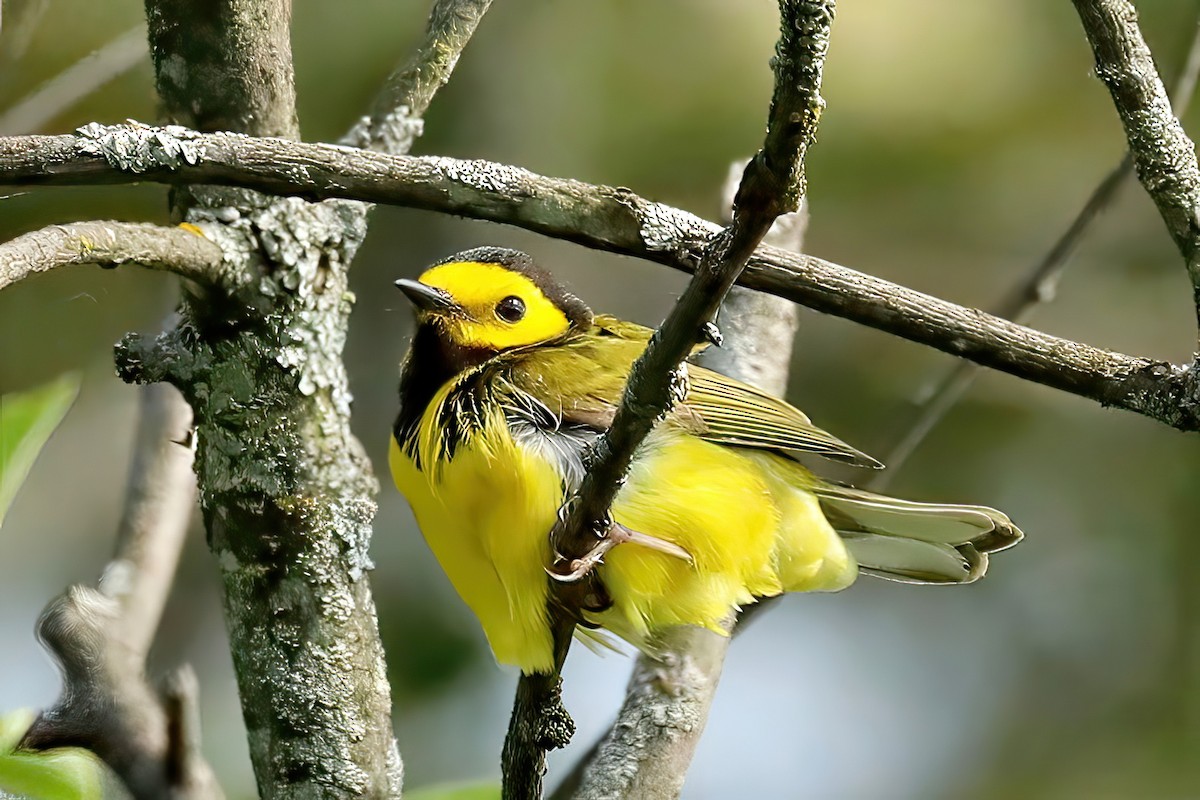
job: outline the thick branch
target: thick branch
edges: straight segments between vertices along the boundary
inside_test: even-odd
[[[156,85],[167,119],[207,131],[238,131],[247,134],[299,139],[290,37],[291,0],[217,0],[208,3],[191,0],[145,0],[151,54],[155,65]]]
[[[61,665],[64,687],[59,703],[41,714],[23,738],[22,746],[31,750],[82,745],[106,761],[138,800],[168,797],[191,800],[212,800],[223,796],[200,752],[195,686],[185,669],[170,681],[163,699],[144,677],[145,660],[173,578],[195,498],[191,449],[186,444],[192,413],[174,388],[159,385],[141,389],[142,411],[135,456],[114,556],[106,569],[99,590],[77,585],[49,604],[38,623],[39,637]]]
[[[0,183],[22,185],[129,183],[148,180],[171,184],[222,183],[317,199],[338,197],[420,208],[505,223],[588,246],[652,260],[685,271],[693,271],[705,243],[719,229],[716,225],[674,208],[645,200],[628,190],[542,176],[512,166],[435,157],[392,156],[341,147],[136,126],[93,126],[75,135],[0,138]],[[1057,337],[966,308],[815,257],[759,247],[738,282],[815,309],[858,322],[1016,376],[1154,418],[1180,430],[1200,430],[1200,413],[1190,372],[1167,362],[1128,356]]]
[[[422,42],[409,60],[390,75],[374,102],[371,110],[343,139],[343,143],[367,149],[396,154],[408,154],[414,140],[423,133],[423,116],[437,91],[446,84],[461,54],[493,0],[434,0]]]
[[[111,268],[130,263],[158,270],[169,271],[202,284],[213,286],[220,283],[221,249],[198,233],[183,227],[174,228],[148,224],[107,221],[95,221],[55,225],[23,235],[0,245],[0,290],[32,275],[62,266],[90,264]]]
[[[1139,29],[1136,10],[1129,0],[1073,0],[1096,58],[1096,73],[1108,87],[1125,130],[1140,182],[1155,203],[1165,224],[1186,262],[1198,315],[1200,311],[1200,171],[1193,142],[1188,138],[1175,114],[1154,62],[1153,56]]]
[[[359,203],[311,203],[206,185],[173,194],[177,212],[221,245],[237,288],[236,303],[209,295],[185,297],[179,325],[152,343],[131,335],[117,347],[118,372],[129,381],[167,380],[179,387],[195,410],[198,424],[197,470],[209,544],[222,574],[224,611],[259,794],[265,797],[384,797],[400,795],[402,766],[392,733],[390,695],[370,584],[368,548],[378,486],[361,446],[349,429],[350,399],[342,354],[352,298],[347,288],[348,267],[366,231],[367,206]],[[298,139],[289,30],[291,0],[146,0],[158,92],[171,119],[204,128]]]

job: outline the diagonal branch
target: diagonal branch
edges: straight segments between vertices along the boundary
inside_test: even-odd
[[[824,105],[819,93],[835,3],[780,0],[781,33],[774,61],[775,83],[764,146],[748,164],[734,199],[733,222],[707,239],[691,281],[632,368],[610,428],[588,451],[588,471],[551,534],[552,549],[569,563],[588,554],[611,527],[610,509],[639,445],[687,388],[685,360],[697,342],[713,337],[711,320],[753,253],[779,214],[797,210],[804,196],[804,156],[815,137],[817,124]],[[557,712],[555,697],[532,703],[526,702],[533,686],[545,687],[546,675],[522,675],[502,762],[505,799],[540,797],[546,748],[562,744],[528,735],[540,729],[528,716]],[[555,641],[556,672],[561,669],[590,579],[553,582],[548,612]],[[557,680],[547,688],[557,692]]]
[[[638,655],[623,704],[611,728],[576,764],[552,794],[553,800],[604,798],[616,796],[678,795],[702,734],[731,639],[696,627],[678,627],[666,631],[656,643],[657,657]],[[721,307],[722,345],[708,349],[697,358],[703,365],[781,396],[785,393],[799,309],[789,301],[735,285]],[[796,251],[801,249],[808,216],[805,208],[779,217],[765,238],[773,246]],[[731,204],[742,167],[734,165],[726,191],[726,204]]]
[[[192,447],[192,412],[177,390],[163,383],[140,387],[141,413],[122,517],[117,533],[116,554],[106,569],[102,582],[105,593],[121,604],[121,624],[116,636],[127,648],[145,661],[167,600],[197,496]]]
[[[161,697],[144,676],[145,662],[175,571],[196,496],[191,450],[186,444],[192,412],[174,388],[158,385],[141,389],[142,409],[135,457],[114,556],[101,579],[99,590],[77,584],[49,604],[38,623],[38,635],[62,667],[64,686],[60,702],[40,715],[23,738],[22,748],[40,750],[66,746],[86,746],[106,762],[138,800],[167,797],[183,800],[215,800],[223,795],[199,750],[195,679],[185,666],[170,678]]]
[[[59,185],[153,181],[171,184],[225,184],[314,199],[337,197],[419,208],[516,225],[538,233],[691,271],[718,226],[683,211],[643,199],[629,190],[541,176],[520,168],[474,160],[386,155],[347,148],[227,134],[201,134],[181,128],[90,125],[74,135],[0,137],[0,184]],[[1200,404],[1191,370],[1162,361],[1125,355],[1039,332],[812,256],[759,247],[738,282],[823,312],[840,316],[1034,382],[1147,416],[1182,430],[1200,430]]]
[[[214,286],[221,284],[222,250],[198,233],[184,227],[167,227],[150,224],[107,221],[92,221],[55,225],[25,234],[0,245],[0,290],[32,275],[63,266],[93,264],[106,268],[132,263],[152,269],[168,271],[205,285]]]
[[[0,114],[0,135],[36,131],[62,112],[107,83],[122,75],[143,61],[147,53],[145,25],[137,25],[88,55],[50,79]]]
[[[1194,146],[1174,113],[1150,51],[1139,29],[1136,10],[1129,0],[1073,0],[1096,59],[1096,72],[1108,88],[1124,127],[1140,182],[1155,203],[1170,234],[1184,258],[1193,288],[1193,299],[1200,317],[1200,171]]]
[[[1053,300],[1059,283],[1082,239],[1133,173],[1133,156],[1127,152],[1120,162],[1098,184],[1070,225],[1044,256],[991,311],[998,317],[1025,324],[1033,317],[1038,307]],[[877,491],[883,490],[898,473],[899,469],[965,393],[979,373],[979,365],[970,361],[960,361],[947,371],[937,383],[926,390],[917,404],[916,417],[882,460],[890,468],[876,474],[869,483]],[[1172,108],[1177,118],[1182,118],[1193,99],[1200,70],[1200,24],[1198,24],[1172,93]]]
[[[592,531],[606,529],[607,514],[639,444],[686,389],[686,370],[680,366],[696,344],[703,340],[702,326],[714,318],[721,302],[779,214],[797,210],[804,193],[803,158],[815,135],[823,101],[818,93],[835,3],[806,3],[783,0],[781,34],[774,61],[776,80],[764,146],[746,168],[734,199],[732,224],[711,236],[702,248],[694,276],[633,367],[610,429],[593,446],[590,467],[567,518],[552,537],[556,551],[568,558],[578,558],[593,545],[588,539]]]
[[[437,91],[448,82],[461,54],[493,0],[435,0],[429,16],[423,40],[410,59],[390,75],[374,102],[370,113],[359,121],[343,138],[342,143],[376,151],[397,154],[408,154],[414,140],[423,133],[423,116]]]

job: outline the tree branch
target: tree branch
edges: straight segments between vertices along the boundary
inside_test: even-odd
[[[385,155],[350,148],[221,134],[200,134],[180,128],[89,125],[75,135],[0,137],[0,185],[52,185],[155,182],[174,184],[225,184],[314,199],[337,197],[419,208],[509,224],[583,245],[651,260],[684,271],[693,271],[706,241],[720,228],[687,212],[643,199],[629,190],[541,176],[523,169],[476,160]],[[1125,355],[1042,333],[815,257],[759,247],[739,280],[741,284],[941,350],[1021,378],[1147,416],[1184,431],[1200,430],[1200,404],[1191,370],[1162,361]]]
[[[141,413],[122,517],[117,532],[116,555],[106,568],[101,584],[106,594],[120,602],[121,621],[117,638],[144,662],[166,603],[197,497],[193,450],[192,411],[176,389],[161,383],[139,388]]]
[[[1098,184],[1070,225],[1045,255],[991,311],[998,317],[1025,324],[1031,320],[1039,306],[1053,301],[1058,285],[1082,239],[1133,173],[1133,157],[1128,151],[1120,162]],[[968,389],[979,372],[979,365],[970,361],[960,361],[935,384],[924,391],[917,405],[915,418],[882,460],[890,468],[875,474],[869,482],[871,488],[881,492],[898,473],[899,469]],[[1193,98],[1200,71],[1200,24],[1197,24],[1190,47],[1173,89],[1171,102],[1175,116],[1182,119]]]
[[[493,0],[434,0],[422,43],[407,62],[390,75],[374,102],[370,113],[359,121],[343,138],[341,143],[366,149],[395,154],[408,154],[414,140],[423,133],[423,116],[437,91],[446,84],[461,54]]]
[[[138,25],[122,34],[61,72],[21,99],[0,114],[0,134],[6,135],[36,131],[62,112],[93,92],[141,63],[147,52],[145,25]]]
[[[181,800],[215,800],[224,796],[200,753],[195,681],[186,667],[169,680],[162,698],[144,678],[145,659],[170,588],[196,495],[191,449],[183,443],[190,429],[191,411],[173,387],[155,386],[141,389],[142,407],[135,457],[113,559],[106,568],[98,591],[78,584],[49,604],[38,623],[38,635],[60,665],[65,685],[59,702],[36,719],[20,745],[26,749],[41,750],[65,746],[86,746],[107,763],[138,800],[171,797]]]
[[[209,544],[222,575],[224,610],[258,790],[263,797],[390,797],[401,793],[402,765],[392,732],[390,694],[368,573],[372,566],[368,551],[378,485],[362,447],[349,429],[350,397],[342,354],[352,299],[347,286],[349,265],[366,232],[367,206],[339,201],[314,204],[218,186],[201,186],[173,194],[177,213],[222,245],[236,302],[211,293],[184,297],[179,325],[152,342],[130,335],[117,348],[118,373],[129,382],[168,381],[180,388],[196,412],[199,430],[197,468]],[[148,24],[159,95],[170,118],[201,128],[299,138],[289,31],[290,0],[222,0],[211,4],[182,0],[147,0]]]
[[[106,268],[132,263],[152,269],[168,271],[207,286],[221,285],[222,250],[197,232],[183,227],[167,227],[150,224],[107,221],[94,221],[55,225],[23,235],[0,245],[0,290],[32,275],[63,266],[93,264]]]
[[[638,446],[687,389],[686,358],[699,340],[716,338],[711,322],[724,298],[779,214],[797,210],[804,196],[804,156],[815,137],[818,120],[824,105],[819,93],[835,3],[780,0],[781,33],[774,61],[775,83],[764,146],[746,167],[733,202],[732,224],[710,237],[703,247],[693,278],[632,368],[610,428],[591,447],[587,456],[588,470],[576,494],[566,504],[550,537],[552,548],[568,566],[569,582],[551,566],[552,582],[548,612],[556,649],[555,673],[559,671],[593,576],[576,566],[594,551],[603,551],[611,524],[610,510]],[[504,798],[540,797],[546,742],[522,736],[538,726],[522,716],[555,708],[553,703],[516,703],[505,746]],[[544,675],[521,675],[518,700],[530,684],[544,682]],[[663,760],[675,763],[690,756],[691,741]],[[675,796],[669,788],[663,796]]]
[[[662,658],[638,655],[622,707],[609,731],[580,759],[552,795],[553,800],[587,800],[616,797],[677,797],[704,729],[731,639],[701,628],[681,627],[668,630],[655,645]],[[791,355],[798,322],[798,307],[786,300],[735,285],[721,307],[721,328],[724,340],[720,347],[711,347],[698,357],[700,364],[781,396],[786,392]],[[799,252],[807,223],[807,209],[780,216],[764,240],[773,246]],[[735,165],[726,186],[726,206],[731,207],[742,165]]]
[[[1124,127],[1140,182],[1155,203],[1170,234],[1184,258],[1193,288],[1193,299],[1200,319],[1200,171],[1193,142],[1189,139],[1171,108],[1171,103],[1156,68],[1152,54],[1139,29],[1136,11],[1129,0],[1073,0],[1096,59],[1096,73],[1107,86]]]
[[[697,342],[704,340],[702,325],[714,318],[718,307],[779,214],[797,210],[804,193],[803,158],[814,137],[823,102],[818,93],[835,3],[781,0],[781,34],[774,61],[776,79],[764,148],[748,163],[734,200],[733,223],[710,238],[703,248],[692,279],[633,367],[610,429],[593,445],[589,468],[570,511],[553,538],[554,549],[568,559],[579,558],[594,545],[593,532],[606,530],[608,512],[639,444],[686,389],[686,370],[680,366]]]
[[[155,67],[156,85],[167,119],[206,131],[235,131],[255,135],[299,139],[299,126],[295,109],[294,75],[290,39],[291,0],[221,0],[217,4],[187,0],[145,0],[151,56]]]

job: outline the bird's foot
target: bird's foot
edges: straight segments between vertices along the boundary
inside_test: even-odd
[[[606,554],[619,544],[632,543],[678,558],[692,564],[694,559],[687,550],[670,541],[642,533],[610,520],[605,531],[594,546],[580,558],[570,560],[560,557],[555,565],[547,570],[548,574],[557,581],[571,583],[581,580],[602,563]]]

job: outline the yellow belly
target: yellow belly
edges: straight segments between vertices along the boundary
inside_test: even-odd
[[[599,571],[614,606],[592,620],[639,647],[647,647],[656,631],[677,624],[698,625],[718,631],[736,606],[785,591],[827,591],[845,588],[858,573],[840,538],[824,518],[814,496],[805,490],[810,475],[799,465],[767,453],[723,447],[660,426],[644,445],[613,507],[613,518],[632,530],[675,543],[692,554],[693,563],[630,542],[613,549]],[[546,617],[548,534],[564,497],[556,465],[514,443],[503,424],[492,424],[488,433],[458,447],[452,459],[420,472],[393,440],[389,460],[396,485],[407,497],[426,540],[462,598],[477,615],[498,661],[531,672],[552,669],[552,644]]]

